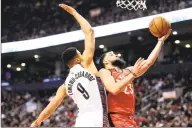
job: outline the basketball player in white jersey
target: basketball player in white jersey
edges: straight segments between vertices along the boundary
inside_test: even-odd
[[[62,61],[66,63],[70,69],[70,71],[65,83],[58,88],[56,95],[48,105],[41,113],[37,119],[31,124],[31,127],[36,127],[40,125],[43,121],[50,117],[57,107],[60,105],[66,95],[71,97],[77,105],[79,109],[78,118],[77,116],[75,127],[109,127],[107,115],[107,104],[104,89],[102,85],[98,85],[97,81],[96,76],[98,77],[98,72],[93,61],[93,59],[95,48],[95,42],[93,29],[87,21],[71,7],[64,4],[58,5],[71,14],[77,20],[81,27],[85,35],[85,49],[82,55],[77,49],[73,47],[66,50],[62,53]],[[136,74],[141,66],[142,62],[143,61],[139,61],[135,66],[134,70]],[[131,77],[127,79],[127,82],[131,82],[132,78]]]
[[[96,77],[98,72],[93,61],[93,59],[95,48],[95,43],[94,32],[92,28],[88,22],[75,10],[71,7],[64,4],[60,4],[59,6],[64,9],[73,16],[78,21],[85,36],[85,47],[84,51],[82,55],[81,54],[76,48],[69,48],[62,53],[62,61],[67,64],[70,69],[70,72],[64,84],[59,87],[57,91],[56,95],[48,105],[41,113],[37,119],[32,123],[31,127],[36,127],[40,125],[43,121],[50,117],[57,107],[60,105],[64,98],[67,95],[71,97],[77,105],[79,109],[78,117],[77,117],[75,126],[80,127],[103,127],[103,111],[101,99],[99,91],[99,86],[98,88]]]

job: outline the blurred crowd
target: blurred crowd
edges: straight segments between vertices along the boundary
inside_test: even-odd
[[[11,93],[6,90],[3,89],[2,92],[1,110],[2,110],[1,118],[2,122],[1,126],[6,127],[29,127],[32,122],[36,119],[45,106],[49,103],[52,98],[52,95],[48,95],[44,92],[39,92],[38,96],[37,94],[26,93],[22,94],[18,93]],[[45,127],[47,126],[52,127],[73,126],[75,123],[75,119],[77,114],[77,110],[78,110],[76,105],[71,98],[67,97],[66,97],[63,102],[57,109],[51,117],[41,124]],[[40,93],[42,94],[43,93],[44,95],[40,97]]]
[[[149,76],[135,80],[134,84],[135,86],[136,104],[136,108],[135,119],[139,127],[145,127],[143,126],[151,127],[166,127],[170,126],[185,127],[192,127],[192,75],[190,72],[180,73],[175,74],[164,74],[156,76]],[[2,122],[2,126],[7,127],[25,127],[29,126],[38,116],[45,106],[49,103],[53,96],[56,90],[50,92],[44,91],[23,93],[19,93],[9,92],[6,90],[2,89],[2,101],[1,105],[2,115],[1,114]],[[78,112],[78,108],[71,98],[66,97],[61,105],[57,109],[54,113],[50,118],[43,122],[42,126],[47,127],[69,127],[74,125],[76,117]],[[176,91],[176,97],[165,98],[162,93],[166,91]]]
[[[136,118],[135,118],[138,125],[144,127],[192,127],[192,91],[187,91],[187,93],[186,93],[176,100],[160,101],[156,101],[158,97],[152,98],[150,99],[154,99],[147,102],[151,103],[151,106],[146,109],[146,111],[144,111],[136,112]]]
[[[47,67],[46,71],[38,70],[32,73],[27,70],[27,69],[23,71],[17,72],[13,70],[3,70],[3,68],[1,72],[2,74],[1,78],[2,82],[7,82],[11,84],[9,85],[19,85],[24,84],[41,83],[50,81],[63,80],[64,80],[68,74],[68,69],[65,70],[60,73],[62,74],[56,75],[54,71],[55,70],[48,69]],[[38,67],[38,69],[42,69],[40,68]]]
[[[169,74],[154,78],[150,79],[150,78],[139,80],[135,83],[136,89],[135,88],[136,96],[136,110],[135,119],[138,125],[142,127],[191,127],[192,125],[192,75],[189,71],[184,73],[178,72],[177,74],[173,74],[169,73]],[[169,96],[165,96],[165,92],[170,95],[170,98],[166,98]],[[172,97],[174,92],[176,94],[174,98]]]
[[[63,15],[64,11],[57,6],[62,1],[58,0],[51,1],[47,0],[36,0],[38,1],[20,0],[14,1],[8,0],[2,0],[2,30],[1,41],[6,42],[24,40],[37,38],[76,30],[80,28],[76,21],[72,17],[68,15]],[[148,0],[147,5],[148,9],[145,11],[131,11],[131,13],[125,9],[117,8],[115,2],[117,1],[104,0],[106,1],[97,1],[87,2],[82,0],[77,2],[76,0],[71,0],[70,2],[66,0],[64,3],[71,5],[85,17],[89,21],[92,26],[95,26],[112,23],[131,19],[151,15],[176,10],[186,8],[192,6],[192,0]],[[100,8],[101,12],[97,17],[91,17],[88,12],[95,7],[90,5],[98,5],[94,8]]]

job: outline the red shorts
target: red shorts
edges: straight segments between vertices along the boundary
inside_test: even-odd
[[[136,127],[136,122],[134,121],[134,117],[133,116],[129,116],[126,114],[122,114],[116,113],[114,114],[109,114],[110,117],[112,122],[115,127]]]

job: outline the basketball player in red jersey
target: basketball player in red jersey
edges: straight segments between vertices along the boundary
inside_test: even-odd
[[[107,100],[108,98],[109,117],[111,120],[111,126],[120,127],[134,127],[136,126],[136,122],[134,121],[135,103],[134,88],[132,82],[128,83],[123,86],[119,86],[118,83],[125,81],[126,78],[131,75],[132,79],[133,80],[135,80],[133,79],[142,75],[153,65],[157,58],[163,45],[165,40],[170,36],[171,30],[169,30],[169,31],[166,35],[159,39],[157,44],[147,59],[148,60],[144,60],[139,72],[135,73],[133,70],[134,67],[130,67],[123,69],[124,64],[125,66],[125,61],[123,60],[113,52],[108,52],[101,56],[100,61],[100,65],[102,69],[99,72],[100,77],[102,82],[109,94],[108,95]]]

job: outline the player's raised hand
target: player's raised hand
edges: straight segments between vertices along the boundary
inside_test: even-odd
[[[72,15],[76,12],[76,10],[70,6],[69,6],[65,4],[60,4],[58,5]]]
[[[160,38],[158,39],[164,41],[170,36],[170,35],[172,31],[172,29],[170,29],[167,33],[167,34]]]

